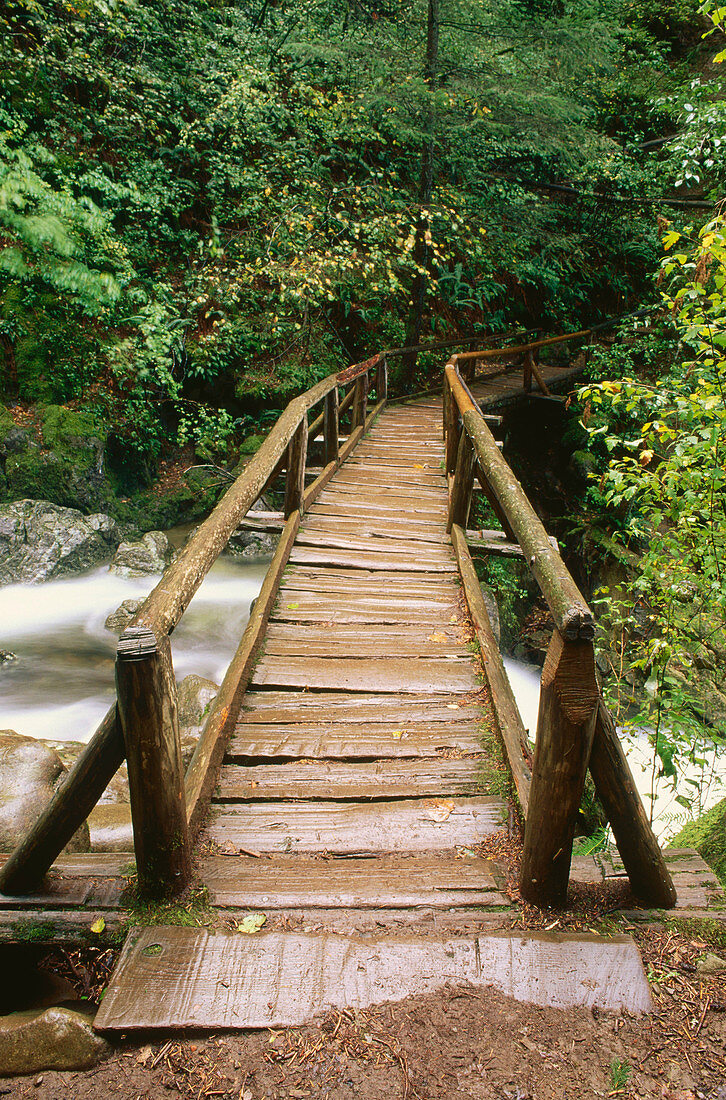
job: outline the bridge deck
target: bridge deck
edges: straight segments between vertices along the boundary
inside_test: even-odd
[[[253,675],[212,803],[207,837],[218,860],[205,874],[213,902],[278,909],[312,909],[505,904],[492,867],[470,850],[500,823],[505,803],[491,789],[501,787],[502,773],[482,745],[494,746],[492,706],[469,643],[470,635],[454,554],[446,531],[447,489],[443,474],[440,400],[386,410],[305,516],[267,630],[264,651]]]

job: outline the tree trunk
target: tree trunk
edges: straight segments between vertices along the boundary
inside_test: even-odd
[[[418,198],[420,210],[416,228],[413,256],[417,269],[412,285],[411,302],[407,324],[405,346],[414,346],[420,343],[430,260],[429,244],[430,228],[428,213],[433,187],[435,106],[432,98],[437,82],[440,21],[439,0],[428,0],[427,37],[427,48],[424,78],[428,88],[429,97],[425,120],[426,134],[422,148]],[[411,384],[414,377],[418,353],[414,351],[402,358],[402,379],[405,385]]]

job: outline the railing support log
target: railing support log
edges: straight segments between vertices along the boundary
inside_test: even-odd
[[[532,369],[534,360],[532,350],[528,348],[524,355],[523,376],[523,388],[525,392],[530,392],[532,388]]]
[[[494,439],[476,408],[467,408],[463,413],[464,426],[472,441],[486,482],[501,507],[549,606],[556,628],[569,640],[591,640],[594,636],[594,622],[592,614],[557,551],[553,549],[546,531],[509,466],[501,455]]]
[[[601,701],[598,708],[594,737],[589,766],[596,791],[610,822],[618,849],[629,877],[633,893],[643,905],[656,908],[672,908],[676,902],[676,892],[662,852],[648,820],[622,748],[613,720],[605,704]]]
[[[169,637],[158,639],[148,629],[129,627],[120,638],[117,652],[116,679],[119,716],[126,747],[135,850],[140,892],[146,896],[166,896],[178,893],[187,885],[191,872],[189,839],[185,799],[184,776],[178,720],[176,689]]]
[[[537,733],[529,806],[526,822],[520,885],[522,897],[540,907],[563,907],[566,903],[573,838],[594,736],[599,699],[599,691],[595,671],[592,642],[568,642],[555,630],[546,658],[542,675]]]
[[[475,460],[475,453],[467,433],[462,433],[460,438],[455,472],[451,491],[447,527],[447,532],[451,532],[453,526],[457,525],[466,529],[471,502],[474,478]]]
[[[324,412],[324,464],[326,465],[337,460],[339,448],[339,397],[337,386],[325,397]]]
[[[307,416],[303,413],[303,417],[288,446],[287,474],[286,481],[284,507],[285,518],[289,517],[293,512],[302,510],[304,490],[308,437]]]
[[[377,404],[388,399],[388,360],[384,357],[377,367],[376,380],[376,384]]]
[[[362,375],[355,380],[352,422],[352,427],[355,428],[365,424],[367,413],[367,403],[368,381],[367,375]]]
[[[89,815],[124,760],[125,748],[115,702],[35,823],[0,870],[0,892],[14,896],[30,893],[37,888],[57,857]]]
[[[444,385],[443,414],[444,424],[445,458],[446,475],[454,473],[459,443],[460,426],[459,421],[459,412],[447,379]]]

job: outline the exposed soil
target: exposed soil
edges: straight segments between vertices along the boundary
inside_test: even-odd
[[[709,947],[723,951],[723,932],[709,945],[709,930],[675,925],[664,928],[633,928],[650,978],[656,1011],[641,1018],[580,1009],[554,1010],[518,1003],[494,991],[456,988],[359,1012],[332,1012],[305,1028],[178,1039],[138,1037],[118,1043],[111,1057],[93,1070],[81,1073],[52,1073],[0,1082],[0,1095],[51,1100],[66,1096],[86,1100],[105,1100],[111,1095],[135,1100],[216,1097],[238,1100],[309,1098],[316,1100],[444,1100],[474,1096],[483,1100],[543,1100],[603,1096],[658,1098],[662,1100],[726,1100],[726,973],[709,976],[698,974],[695,961]]]

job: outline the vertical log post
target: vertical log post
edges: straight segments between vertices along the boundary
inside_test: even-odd
[[[592,747],[599,702],[599,690],[595,673],[593,644],[589,641],[568,641],[555,629],[543,668],[531,791],[526,823],[520,886],[522,897],[540,907],[560,907],[566,904],[574,832]]]
[[[116,680],[119,718],[126,748],[135,851],[140,891],[147,896],[161,897],[176,894],[188,884],[191,871],[182,757],[178,720],[176,687],[168,635],[158,640],[152,631],[144,627],[129,627],[119,639],[116,664]]]
[[[650,825],[624,753],[612,718],[604,702],[600,700],[589,767],[598,797],[609,819],[618,849],[629,877],[632,891],[641,903],[650,908],[672,908],[676,902],[676,892],[662,852]]]
[[[339,448],[339,395],[337,386],[330,391],[324,401],[324,464],[326,465],[337,460]]]
[[[353,402],[352,419],[352,429],[365,424],[367,413],[367,404],[368,378],[367,374],[363,374],[356,379],[355,384],[355,394]]]
[[[287,455],[287,469],[284,504],[284,514],[286,519],[296,511],[302,511],[303,505],[305,474],[307,453],[308,433],[307,415],[305,413],[288,446]]]
[[[380,362],[377,368],[376,380],[377,402],[387,400],[388,394],[388,363],[385,356]]]
[[[476,456],[471,442],[467,433],[463,430],[459,442],[456,467],[451,492],[447,528],[449,534],[455,524],[466,530],[471,501],[473,487]]]
[[[530,392],[532,388],[532,377],[533,355],[532,351],[529,347],[525,353],[524,357],[523,374],[523,388],[525,392]]]
[[[457,404],[448,382],[448,377],[445,376],[444,405],[444,429],[446,474],[453,474],[455,470],[459,445],[459,437],[461,430],[459,419],[459,413]]]

